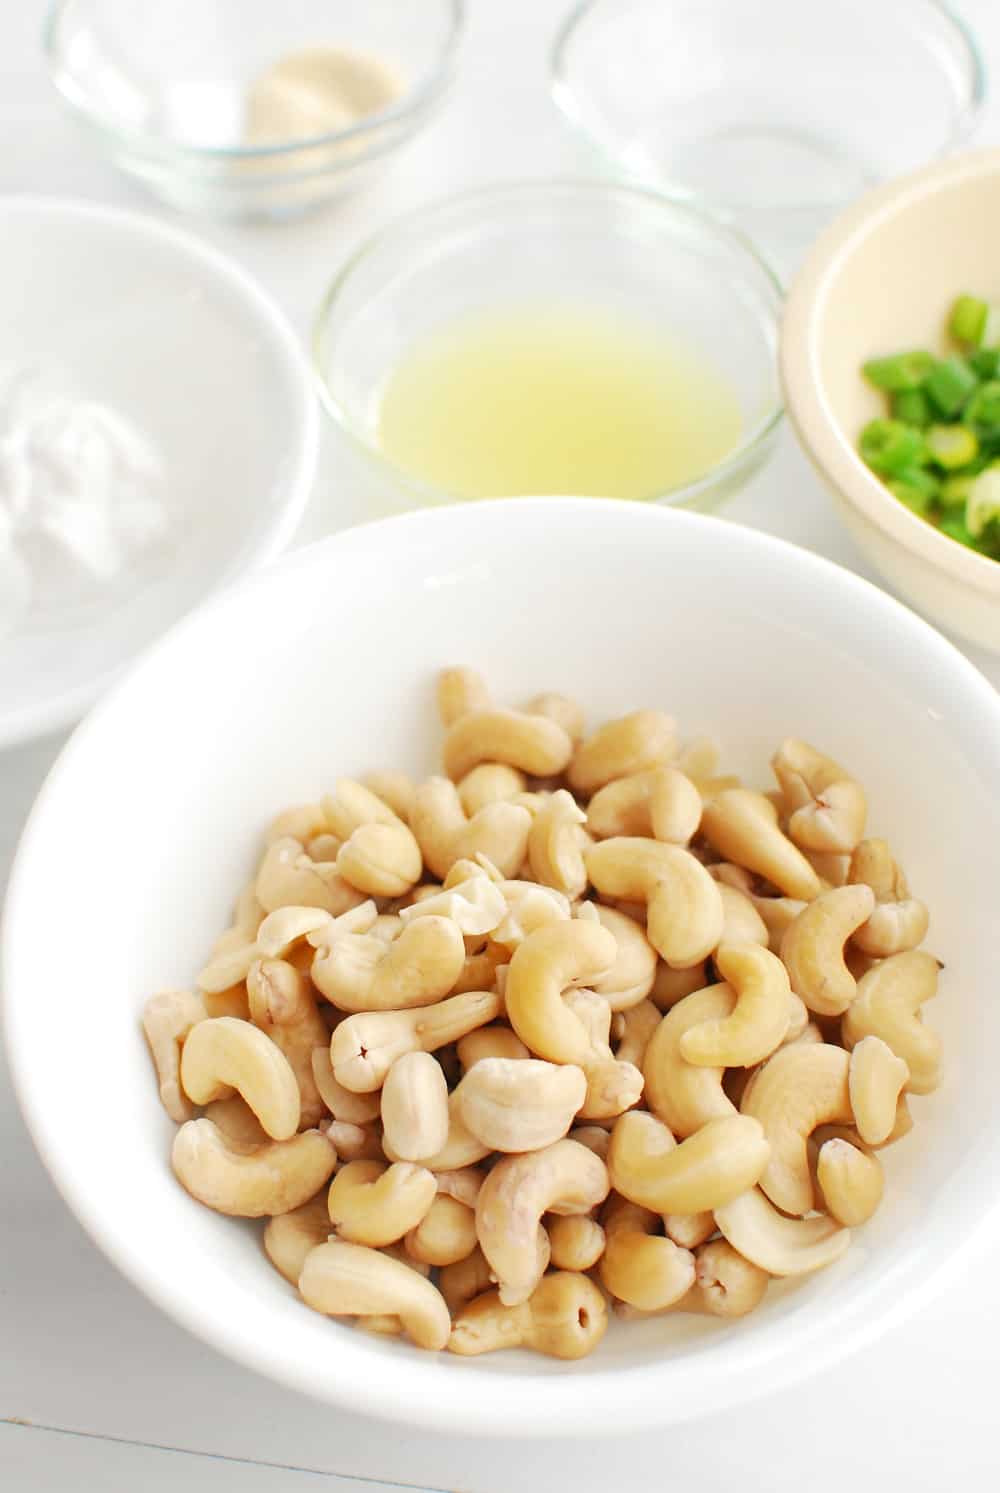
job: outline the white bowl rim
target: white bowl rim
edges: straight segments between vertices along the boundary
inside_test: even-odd
[[[432,1429],[498,1435],[615,1434],[697,1417],[777,1391],[843,1359],[932,1300],[1000,1214],[1000,1200],[984,1192],[978,1226],[956,1242],[951,1256],[921,1279],[903,1281],[897,1295],[867,1315],[861,1307],[841,1319],[838,1332],[817,1338],[815,1327],[789,1324],[744,1350],[737,1368],[714,1378],[708,1394],[695,1364],[671,1401],[664,1400],[656,1365],[601,1371],[586,1377],[498,1373],[486,1363],[465,1376],[448,1373],[431,1357],[416,1375],[402,1361],[395,1375],[386,1363],[386,1383],[392,1385],[392,1418]],[[0,931],[0,984],[4,1033],[15,1090],[34,1144],[63,1197],[94,1241],[126,1277],[176,1321],[235,1360],[310,1396],[318,1393],[307,1367],[276,1344],[262,1344],[250,1322],[207,1322],[194,1297],[188,1298],[106,1223],[70,1169],[60,1165],[61,1121],[56,1118],[28,1054],[21,1051],[16,997],[20,969],[37,966],[37,947],[17,934],[32,879],[32,834],[87,744],[128,700],[133,680],[225,611],[255,605],[267,588],[298,572],[322,571],[330,554],[384,555],[386,537],[467,526],[475,533],[481,520],[502,525],[509,520],[512,500],[493,500],[458,508],[421,510],[346,530],[286,555],[281,564],[206,601],[151,646],[125,679],[79,726],[50,771],[30,813],[15,856]],[[780,556],[842,592],[904,630],[925,650],[929,669],[947,670],[976,705],[983,731],[992,730],[1000,755],[1000,697],[970,661],[926,622],[870,582],[820,556],[765,533],[710,516],[606,499],[520,498],[535,526],[545,531],[575,509],[614,526],[667,524],[710,532],[714,542],[737,544],[753,559]],[[333,1402],[371,1417],[370,1374],[359,1365],[359,1374],[343,1373]],[[349,1369],[352,1349],[348,1333],[339,1348]],[[506,1412],[502,1430],[495,1424],[497,1398]],[[604,1419],[593,1414],[599,1403],[609,1412]]]
[[[285,499],[243,557],[238,568],[227,570],[206,595],[276,557],[287,545],[298,526],[314,485],[319,449],[319,415],[312,374],[305,352],[285,315],[263,286],[237,261],[189,231],[147,213],[65,196],[20,193],[0,195],[0,220],[14,216],[46,216],[85,220],[170,246],[179,256],[198,261],[220,281],[229,281],[257,321],[297,407],[296,429],[290,442]],[[0,749],[45,736],[76,722],[93,701],[132,665],[129,661],[17,712],[0,712]]]
[[[787,414],[807,455],[817,469],[846,500],[889,537],[932,566],[947,573],[967,587],[994,597],[1000,592],[1000,563],[950,539],[898,501],[863,462],[852,439],[844,432],[824,394],[818,371],[819,321],[833,282],[853,253],[901,210],[955,183],[1000,176],[1000,147],[977,150],[927,166],[865,194],[824,231],[805,259],[789,290],[779,335],[779,371]]]

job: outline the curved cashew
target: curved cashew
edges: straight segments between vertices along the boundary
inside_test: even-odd
[[[940,963],[932,956],[917,949],[891,956],[875,966],[858,981],[856,998],[843,1018],[844,1041],[852,1047],[869,1034],[878,1036],[908,1065],[910,1075],[905,1089],[910,1093],[925,1094],[936,1088],[941,1080],[942,1043],[938,1035],[923,1024],[919,1007],[936,994]]]
[[[462,715],[448,728],[443,747],[443,766],[448,777],[457,782],[481,762],[497,762],[516,768],[534,777],[546,777],[564,772],[573,754],[573,742],[562,726],[544,716],[511,710],[479,708]]]
[[[466,815],[454,783],[443,777],[432,777],[415,789],[411,815],[411,825],[426,864],[435,876],[445,877],[457,860],[472,860],[481,853],[497,866],[504,876],[515,876],[525,860],[532,817],[526,807],[505,801],[485,805],[470,819]]]
[[[378,1250],[340,1241],[330,1241],[313,1249],[306,1258],[299,1280],[300,1295],[311,1308],[330,1316],[395,1316],[416,1346],[436,1351],[445,1347],[452,1326],[447,1306],[439,1290],[417,1270]]]
[[[471,819],[481,809],[489,804],[513,799],[527,790],[527,779],[522,772],[503,763],[484,762],[480,764],[464,776],[457,786],[458,795],[465,814]]]
[[[723,929],[719,944],[758,944],[767,949],[770,942],[769,929],[749,896],[720,880],[718,886],[723,908]]]
[[[336,858],[336,868],[343,880],[367,896],[382,897],[398,897],[404,895],[419,881],[423,866],[420,848],[414,834],[408,826],[400,822],[396,824],[371,823],[360,826],[342,846]]]
[[[769,1283],[768,1273],[744,1257],[726,1239],[718,1239],[705,1244],[696,1251],[696,1272],[694,1298],[697,1308],[711,1315],[727,1318],[741,1317],[755,1309],[763,1299]]]
[[[463,1073],[467,1073],[477,1063],[487,1058],[526,1059],[530,1057],[530,1051],[509,1027],[489,1025],[480,1027],[459,1039],[457,1043],[457,1053]]]
[[[850,855],[840,853],[806,850],[804,853],[826,889],[845,886],[849,878]]]
[[[208,1018],[192,1028],[184,1044],[181,1059],[181,1082],[185,1093],[196,1105],[227,1097],[234,1090],[238,1091],[257,1117],[267,1134],[276,1140],[286,1140],[295,1134],[300,1121],[300,1095],[295,1073],[281,1049],[257,1027],[232,1017]]]
[[[284,1053],[296,1078],[300,1096],[299,1128],[313,1128],[325,1114],[325,1107],[315,1081],[312,1060],[313,1049],[327,1041],[327,1029],[318,1011],[315,992],[310,979],[285,960],[261,960],[253,964],[246,977],[250,1018]]]
[[[415,918],[389,946],[372,934],[337,934],[332,926],[308,935],[317,952],[312,966],[312,982],[333,1005],[347,1012],[393,1011],[435,1003],[450,992],[464,965],[466,954],[462,931],[451,919],[435,916]]]
[[[446,1194],[439,1194],[434,1200],[421,1222],[405,1235],[406,1252],[414,1259],[429,1266],[442,1267],[454,1264],[468,1257],[477,1248],[477,1240],[474,1210]]]
[[[449,1096],[449,1127],[447,1140],[439,1152],[425,1159],[425,1164],[436,1173],[460,1171],[472,1167],[489,1154],[489,1148],[468,1130],[460,1114],[454,1090]]]
[[[801,740],[788,738],[772,759],[772,766],[781,788],[785,810],[789,818],[789,835],[802,849],[841,854],[851,852],[863,836],[867,807],[863,789],[839,765]]]
[[[844,960],[845,945],[850,936],[871,914],[875,897],[869,887],[859,884],[832,889],[823,893],[804,909],[788,927],[781,941],[781,958],[787,969],[793,989],[814,1013],[825,1016],[840,1015],[850,1006],[858,987]]]
[[[518,1305],[504,1305],[500,1292],[494,1291],[481,1295],[466,1305],[455,1319],[448,1343],[449,1351],[465,1356],[522,1346],[529,1347],[545,1355],[568,1360],[581,1358],[596,1348],[606,1332],[608,1317],[607,1305],[599,1289],[586,1275],[573,1272],[556,1272],[542,1280],[528,1300]]]
[[[809,904],[802,900],[783,897],[762,897],[754,894],[749,896],[754,908],[767,928],[770,950],[780,955],[781,942],[788,928]]]
[[[447,729],[464,715],[472,711],[488,708],[492,702],[491,694],[484,678],[478,671],[464,667],[449,667],[438,674],[436,691],[438,712],[442,725]]]
[[[334,1075],[340,1084],[354,1093],[369,1093],[381,1087],[392,1065],[407,1052],[432,1052],[492,1020],[500,1013],[500,999],[496,993],[472,990],[433,1005],[407,1011],[358,1012],[340,1023],[330,1038],[330,1056]]]
[[[507,1156],[494,1166],[480,1190],[476,1208],[476,1226],[479,1243],[497,1278],[501,1303],[514,1306],[528,1300],[544,1273],[549,1257],[549,1242],[540,1221],[543,1213],[582,1214],[603,1201],[609,1189],[608,1171],[603,1162],[585,1147],[565,1138],[541,1150],[522,1155]]]
[[[573,985],[580,985],[602,975],[613,966],[618,947],[614,936],[599,924],[580,920],[550,923],[529,935],[515,952],[509,967],[505,994],[507,1017],[517,1035],[536,1055],[552,1062],[586,1064],[594,1054],[593,1043],[579,1018],[562,1000],[562,992]]]
[[[675,970],[662,961],[658,961],[650,994],[650,998],[662,1013],[671,1009],[687,996],[707,987],[711,982],[707,966],[701,963],[682,970]]]
[[[585,724],[583,710],[579,703],[570,697],[557,692],[544,692],[534,696],[524,708],[528,714],[544,716],[560,725],[570,737],[575,745],[583,738]]]
[[[600,839],[626,836],[652,837],[686,846],[697,831],[702,812],[702,798],[696,787],[684,773],[671,766],[663,766],[613,780],[597,791],[591,799],[586,815],[589,831]]]
[[[178,1125],[193,1117],[194,1107],[182,1090],[180,1078],[181,1046],[194,1026],[205,1019],[207,1014],[203,1000],[195,993],[184,991],[166,991],[153,996],[146,1003],[143,1010],[142,1025],[158,1076],[160,1098],[167,1113]]]
[[[694,1213],[713,1210],[739,1196],[759,1180],[769,1162],[770,1148],[761,1125],[746,1115],[733,1115],[710,1121],[678,1146],[668,1128],[652,1114],[634,1110],[621,1116],[612,1132],[607,1165],[612,1184],[625,1198],[657,1213]]]
[[[836,1221],[848,1228],[860,1226],[869,1220],[877,1208],[884,1190],[884,1177],[881,1164],[878,1159],[841,1138],[833,1138],[824,1142],[819,1150],[816,1166],[816,1180],[827,1210]]]
[[[814,1194],[808,1166],[807,1141],[814,1128],[823,1124],[849,1122],[852,1118],[848,1086],[849,1055],[842,1049],[825,1043],[812,1045],[797,1043],[777,1051],[760,1070],[742,1098],[741,1112],[758,1120],[771,1147],[770,1159],[760,1179],[760,1188],[783,1213],[801,1215],[814,1208]]]
[[[527,1152],[542,1149],[565,1136],[587,1093],[587,1079],[580,1067],[527,1059],[485,1058],[479,1061],[463,1078],[455,1091],[458,1112],[467,1129],[489,1149],[502,1152]]]
[[[926,904],[911,896],[905,877],[895,860],[886,841],[882,839],[867,839],[857,844],[850,862],[849,881],[868,884],[875,895],[876,904],[870,918],[854,934],[854,944],[864,952],[877,957],[885,957],[917,947],[926,935],[929,923],[929,914]]]
[[[618,954],[610,970],[592,981],[591,988],[604,997],[613,1012],[624,1011],[642,1002],[652,989],[656,977],[658,962],[657,955],[639,922],[618,910],[594,903],[583,903],[580,909],[591,908],[597,921],[615,936]]]
[[[647,1046],[661,1021],[661,1014],[652,1001],[647,999],[621,1013],[620,1019],[623,1024],[623,1034],[614,1055],[618,1063],[630,1063],[641,1070]]]
[[[607,1243],[599,1267],[600,1277],[607,1290],[616,1298],[642,1310],[657,1311],[673,1305],[689,1290],[695,1280],[695,1258],[690,1252],[656,1233],[661,1222],[654,1212],[622,1198],[613,1197],[604,1213],[604,1226]]]
[[[264,834],[264,843],[268,846],[280,839],[291,838],[304,844],[319,835],[326,834],[329,828],[322,807],[319,803],[313,802],[293,805],[279,812],[271,821]],[[253,882],[249,890],[253,891]]]
[[[609,1037],[612,1015],[608,1002],[591,990],[567,991],[564,1003],[579,1019],[587,1031],[592,1045],[592,1053],[582,1064],[586,1079],[586,1096],[578,1111],[578,1118],[582,1120],[611,1119],[635,1105],[641,1096],[643,1085],[642,1073],[636,1065],[616,1058],[609,1044]]]
[[[384,1082],[381,1098],[381,1114],[384,1135],[394,1155],[405,1161],[420,1161],[439,1152],[447,1141],[449,1125],[448,1088],[444,1073],[436,1059],[427,1051],[419,1050],[401,1055],[391,1066]]]
[[[907,1064],[878,1036],[869,1035],[862,1038],[852,1049],[849,1066],[849,1096],[856,1126],[861,1139],[868,1144],[877,1145],[884,1143],[895,1127],[899,1099],[910,1077]]]
[[[332,1069],[329,1041],[313,1049],[311,1060],[314,1081],[323,1103],[335,1120],[361,1126],[368,1124],[380,1115],[380,1097],[378,1093],[356,1093],[348,1089],[337,1080]]]
[[[385,800],[372,790],[354,779],[342,778],[337,780],[334,792],[323,797],[321,804],[327,830],[346,844],[360,827],[372,824],[381,824],[385,826],[398,826],[403,822]]]
[[[716,1211],[716,1222],[722,1234],[737,1252],[770,1275],[782,1277],[802,1274],[824,1268],[839,1259],[850,1246],[851,1233],[829,1217],[787,1218],[771,1205],[761,1191],[755,1188]]]
[[[639,838],[619,837],[596,844],[585,855],[589,877],[601,895],[647,902],[647,938],[669,965],[684,968],[701,963],[717,946],[723,927],[723,908],[718,886],[704,867],[690,852],[674,845]]]
[[[777,821],[777,810],[764,795],[740,788],[722,790],[704,806],[701,833],[721,856],[765,878],[788,896],[809,902],[819,894],[821,887],[817,874],[798,848],[782,832]]]
[[[435,1173],[439,1193],[452,1198],[470,1208],[474,1209],[482,1183],[485,1178],[485,1172],[472,1165],[448,1171],[439,1171]]]
[[[454,1318],[468,1302],[490,1290],[492,1283],[491,1269],[488,1262],[477,1244],[473,1251],[463,1259],[441,1268],[438,1279],[439,1287],[451,1314]]]
[[[325,1196],[319,1195],[296,1209],[269,1219],[264,1231],[263,1242],[266,1254],[281,1274],[293,1285],[297,1286],[306,1257],[311,1250],[328,1239],[331,1231]]]
[[[415,788],[413,780],[406,773],[395,771],[377,771],[366,774],[360,781],[362,785],[377,797],[403,822],[408,822]]]
[[[343,1239],[375,1247],[390,1244],[400,1239],[423,1219],[437,1195],[437,1185],[433,1175],[427,1168],[402,1161],[388,1165],[383,1162],[358,1160],[341,1167],[331,1182],[327,1198],[330,1221]]]
[[[664,1016],[649,1042],[643,1062],[644,1092],[649,1107],[677,1136],[685,1137],[693,1134],[711,1119],[734,1115],[737,1111],[722,1088],[723,1069],[696,1066],[683,1059],[680,1048],[682,1037],[689,1029],[706,1021],[727,1018],[735,1010],[736,994],[728,984],[717,984],[697,991],[681,1000]]]
[[[315,1195],[333,1173],[337,1159],[335,1149],[320,1131],[304,1131],[284,1141],[270,1141],[250,1151],[234,1149],[211,1119],[203,1118],[185,1122],[176,1133],[171,1154],[172,1167],[179,1181],[192,1196],[210,1208],[232,1216],[257,1217],[282,1214],[300,1206]]]
[[[541,884],[555,888],[572,899],[580,897],[587,887],[587,873],[582,850],[587,842],[580,829],[588,820],[570,793],[559,788],[545,803],[533,819],[527,842],[528,859],[532,876]]]
[[[593,793],[614,779],[630,776],[672,759],[676,750],[675,722],[660,710],[641,710],[607,722],[578,746],[568,767],[567,778],[570,786],[575,792]]]
[[[342,843],[338,837],[325,831],[306,840],[304,844],[307,855],[313,861],[326,863],[335,862],[340,851]]]
[[[591,1269],[603,1255],[606,1241],[604,1228],[589,1215],[566,1215],[553,1218],[547,1225],[550,1247],[551,1264],[558,1269],[582,1271]]]
[[[269,1138],[253,1112],[239,1094],[234,1093],[229,1098],[212,1101],[204,1107],[204,1117],[211,1120],[218,1128],[232,1150],[251,1150],[266,1143]]]
[[[319,908],[334,917],[363,902],[363,895],[345,881],[335,864],[316,862],[307,854],[303,843],[291,837],[283,837],[272,842],[266,851],[258,870],[255,886],[256,899],[267,914],[288,906]]]
[[[692,1250],[710,1238],[715,1231],[714,1214],[708,1210],[695,1213],[669,1213],[663,1216],[664,1229],[667,1237],[683,1248]]]
[[[736,1006],[728,1017],[707,1022],[686,1031],[680,1040],[680,1054],[687,1062],[710,1067],[750,1067],[762,1061],[779,1047],[787,1035],[792,1013],[791,994],[787,972],[779,959],[758,943],[722,944],[715,953],[717,970],[736,992]]]

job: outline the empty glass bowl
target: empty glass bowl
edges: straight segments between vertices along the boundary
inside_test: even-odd
[[[428,120],[449,84],[464,13],[461,0],[296,0],[56,0],[43,39],[55,87],[118,166],[175,207],[230,216],[282,216],[304,211],[363,178]]]
[[[696,199],[733,218],[776,258],[787,259],[841,206],[876,182],[948,151],[967,137],[984,103],[985,81],[982,61],[966,28],[937,0],[766,0],[582,0],[557,35],[552,62],[553,95],[563,112],[617,167],[676,196]]]

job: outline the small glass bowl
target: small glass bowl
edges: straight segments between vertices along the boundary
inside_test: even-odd
[[[451,81],[464,15],[463,0],[337,0],[222,0],[57,0],[47,20],[43,43],[53,81],[60,94],[118,167],[176,208],[227,217],[285,217],[306,211],[362,180],[430,119]],[[314,48],[343,50],[373,64],[380,85],[397,78],[401,91],[384,107],[338,130],[255,142],[247,137],[247,99],[254,82],[282,60]]]
[[[618,170],[679,198],[697,200],[732,219],[779,261],[798,251],[841,206],[877,182],[949,151],[967,138],[981,112],[987,90],[983,63],[971,34],[940,0],[838,0],[824,4],[793,0],[585,0],[574,8],[556,35],[551,64],[553,98],[566,116]]]
[[[776,339],[782,292],[774,274],[743,237],[694,208],[637,188],[597,182],[542,181],[501,185],[456,196],[404,217],[364,245],[335,278],[319,310],[312,346],[325,407],[381,478],[379,496],[389,507],[402,508],[462,500],[459,495],[429,487],[384,457],[378,443],[379,406],[389,375],[417,341],[461,317],[551,303],[614,313],[655,330],[723,373],[739,404],[743,436],[735,450],[695,479],[649,499],[709,511],[744,484],[767,455],[782,412],[776,370]]]

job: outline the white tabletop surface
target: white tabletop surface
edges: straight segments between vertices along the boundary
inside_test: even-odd
[[[293,1493],[323,1486],[349,1493],[399,1486],[487,1493],[677,1487],[699,1493],[758,1488],[770,1493],[832,1493],[880,1486],[934,1493],[954,1483],[996,1488],[1000,1471],[994,1390],[1000,1375],[1000,1284],[989,1241],[931,1308],[849,1362],[769,1401],[661,1433],[580,1441],[493,1442],[420,1433],[334,1411],[288,1392],[225,1360],[167,1320],[116,1273],[68,1213],[37,1159],[18,1114],[0,1054],[0,1120],[5,1174],[0,1205],[0,1488],[45,1493],[81,1488],[158,1492],[186,1484],[201,1493]],[[287,226],[236,227],[205,223],[200,230],[259,274],[302,333],[331,273],[365,235],[403,209],[460,187],[496,179],[592,172],[590,154],[571,137],[546,97],[545,62],[549,38],[568,0],[472,0],[458,86],[439,119],[370,190],[319,216]],[[160,212],[114,173],[62,115],[44,75],[36,42],[43,8],[38,0],[0,0],[0,190],[81,196]],[[783,535],[858,570],[865,569],[787,432],[774,462],[727,510],[729,517]],[[300,537],[308,539],[371,515],[373,495],[328,434],[320,480]],[[0,755],[0,890],[27,809],[61,742],[54,739]],[[978,31],[1000,80],[1000,9],[995,0],[962,0],[961,10]],[[1000,141],[1000,101],[979,136]],[[973,652],[974,661],[1000,686],[1000,663]]]

